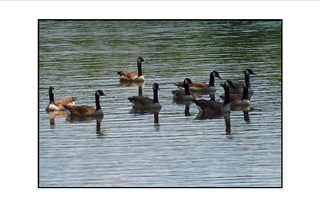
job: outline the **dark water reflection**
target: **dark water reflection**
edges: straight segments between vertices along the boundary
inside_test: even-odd
[[[281,182],[281,39],[281,22],[277,21],[39,21],[39,187],[281,187]],[[250,67],[257,75],[249,79],[255,94],[251,98],[251,109],[234,108],[228,116],[212,117],[201,117],[195,104],[177,104],[173,102],[171,91],[177,89],[174,83],[183,81],[187,77],[196,82],[208,82],[208,74],[214,70],[218,71],[223,80],[216,80],[217,91],[212,95],[219,101],[224,89],[218,85],[228,78],[235,83],[244,82],[243,71]],[[49,101],[48,89],[51,85],[55,87],[55,98],[77,96],[76,105],[94,105],[94,92],[99,88],[107,95],[100,103],[105,115],[102,119],[70,119],[65,112],[47,114],[44,110]],[[160,84],[159,101],[162,107],[159,112],[135,112],[127,98],[134,95],[153,97],[152,85],[155,81]],[[145,84],[136,84],[120,83],[117,72],[122,70],[137,71],[136,60],[140,55],[149,61],[143,65],[142,72],[146,79]],[[197,94],[197,99],[211,99],[207,94]]]

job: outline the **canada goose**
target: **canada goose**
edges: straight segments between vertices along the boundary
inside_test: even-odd
[[[99,96],[105,95],[102,90],[98,90],[95,92],[95,96],[96,108],[89,106],[83,105],[79,106],[75,106],[65,105],[63,106],[70,111],[70,115],[68,115],[72,117],[83,116],[103,116],[103,112],[100,106]]]
[[[173,95],[173,101],[178,102],[191,101],[195,99],[195,97],[193,93],[189,91],[189,84],[193,84],[191,80],[188,78],[186,78],[183,83],[184,83],[183,88],[184,86],[184,89],[176,90],[171,91]]]
[[[129,97],[128,100],[133,104],[133,108],[134,110],[145,111],[155,109],[161,109],[161,106],[158,100],[158,90],[160,90],[159,85],[158,83],[154,83],[153,86],[153,99],[146,97],[141,96],[137,96]]]
[[[246,69],[244,73],[245,75],[245,82],[248,83],[249,87],[248,95],[251,96],[253,95],[253,89],[252,91],[249,79],[249,75],[251,75],[249,74],[256,75],[252,70],[253,69]],[[244,87],[242,83],[236,83],[238,84],[233,84],[237,87],[234,89],[230,88],[230,94],[240,94],[240,96],[243,92],[243,87]]]
[[[147,62],[144,58],[140,57],[138,57],[137,60],[138,72],[122,71],[117,72],[120,76],[120,81],[129,82],[144,82],[145,80],[144,76],[142,74],[141,63],[143,62]]]
[[[189,90],[193,92],[202,92],[213,91],[217,90],[215,88],[214,81],[214,77],[216,77],[222,80],[218,72],[214,70],[210,74],[209,84],[208,84],[201,82],[194,82],[194,83],[189,85]],[[179,82],[179,83],[174,84],[180,88],[181,88],[185,85],[184,84],[183,82]]]
[[[224,89],[226,96],[226,97],[223,103],[216,102],[216,101],[206,100],[200,99],[202,100],[193,100],[193,101],[197,106],[200,112],[212,115],[230,112],[230,98],[229,87],[235,88],[234,84],[231,81],[227,80],[224,84],[220,84]]]
[[[55,87],[51,86],[49,88],[49,100],[50,100],[49,104],[45,108],[47,112],[54,111],[63,111],[66,109],[62,106],[65,105],[74,105],[74,103],[77,98],[78,97],[70,97],[64,98],[54,99],[54,88]]]
[[[236,94],[230,94],[230,99],[231,107],[236,106],[250,106],[250,101],[248,97],[248,92],[250,88],[250,84],[246,81],[246,83],[242,85],[243,89],[243,93],[242,95]],[[221,97],[223,99],[226,97],[223,95]]]

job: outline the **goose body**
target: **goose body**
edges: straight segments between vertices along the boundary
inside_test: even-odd
[[[173,90],[172,92],[173,96],[173,101],[178,102],[186,102],[190,101],[195,100],[195,96],[194,95],[189,89],[189,84],[192,84],[192,81],[188,78],[186,78],[183,83],[184,83],[184,89],[177,90]]]
[[[131,107],[135,110],[144,111],[152,110],[161,109],[161,106],[158,100],[158,90],[160,90],[158,83],[154,83],[153,86],[153,99],[146,97],[141,96],[137,96],[129,97],[128,99],[133,105],[133,107]]]
[[[249,75],[257,75],[251,70],[253,69],[246,69],[244,73],[245,75],[245,83],[248,83],[249,87],[248,94],[250,96],[252,96],[254,92],[253,91],[251,88],[251,87],[249,79]],[[243,90],[244,86],[242,83],[236,83],[238,84],[234,84],[236,88],[230,88],[230,94],[237,94],[241,95],[243,94]]]
[[[49,89],[49,103],[45,108],[47,112],[56,111],[65,111],[65,107],[64,109],[63,105],[74,105],[75,101],[78,98],[76,97],[68,97],[64,98],[54,99],[54,87],[50,86]]]
[[[189,90],[193,92],[212,92],[216,90],[214,83],[215,77],[221,79],[218,72],[216,71],[212,71],[210,74],[209,84],[208,84],[201,82],[194,82],[191,84],[189,84]],[[183,88],[184,86],[184,82],[182,82],[174,84],[180,88]]]
[[[228,80],[223,84],[220,85],[225,89],[226,98],[223,103],[218,102],[210,100],[202,100],[204,99],[198,100],[193,100],[193,101],[197,106],[200,112],[201,113],[209,115],[219,115],[221,114],[230,112],[230,98],[229,87],[235,87],[233,83],[230,81]]]
[[[140,83],[145,81],[145,79],[142,73],[141,63],[143,62],[147,62],[144,58],[140,57],[138,57],[137,60],[138,72],[124,71],[120,71],[116,72],[120,75],[120,81],[123,82],[140,82]]]
[[[99,97],[105,95],[102,90],[97,90],[95,94],[95,96],[96,108],[95,108],[91,106],[82,105],[80,106],[74,106],[66,105],[64,106],[66,109],[70,111],[70,112],[69,116],[73,117],[77,117],[94,116],[103,116],[103,112],[101,108],[100,103]]]

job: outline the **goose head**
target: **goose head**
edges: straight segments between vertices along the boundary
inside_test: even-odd
[[[97,90],[96,93],[97,96],[105,96],[105,95],[102,90]]]
[[[214,70],[214,71],[211,72],[211,75],[214,77],[216,77],[220,79],[221,80],[222,80],[221,77],[220,77],[218,72]]]
[[[246,69],[245,72],[246,75],[251,75],[249,74],[256,75],[252,70],[253,69]]]
[[[229,80],[226,80],[224,84],[220,84],[223,88],[228,87],[230,87],[234,89],[237,87],[233,84],[233,82]]]
[[[184,83],[185,85],[192,84],[194,83],[190,80],[192,79],[186,78],[185,77]]]
[[[54,88],[55,87],[51,86],[49,88],[49,94],[54,94]]]
[[[137,60],[138,63],[147,62],[143,57],[138,57]]]
[[[155,90],[159,90],[160,92],[159,84],[158,83],[154,83],[153,86],[154,91]]]

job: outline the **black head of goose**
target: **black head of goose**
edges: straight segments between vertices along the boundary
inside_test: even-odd
[[[158,90],[160,90],[159,85],[158,83],[154,83],[153,86],[153,99],[146,97],[141,96],[137,96],[129,97],[128,100],[133,104],[133,108],[134,110],[145,111],[152,110],[161,109],[161,106],[158,100]]]
[[[249,90],[248,91],[248,95],[251,96],[253,95],[253,91],[250,84],[249,75],[256,75],[253,71],[252,69],[247,69],[244,71],[245,79],[245,83],[248,83]],[[230,94],[240,94],[240,96],[243,92],[244,85],[242,83],[239,83],[235,84],[236,88],[234,89],[230,88]]]
[[[91,106],[82,105],[80,106],[70,106],[68,105],[64,106],[66,109],[70,111],[70,112],[69,116],[73,117],[90,116],[103,116],[103,112],[100,105],[100,96],[104,96],[105,95],[102,90],[97,90],[95,93],[95,98],[96,108],[95,108]]]
[[[148,62],[143,58],[138,56],[137,61],[138,72],[124,71],[120,71],[116,72],[120,75],[120,81],[127,82],[144,82],[145,80],[144,75],[143,77],[141,63],[144,62]]]
[[[189,84],[193,84],[190,78],[185,78],[183,88],[184,86],[184,89],[176,90],[171,91],[173,95],[173,101],[178,102],[191,101],[195,99],[195,97],[193,93],[189,90]]]
[[[228,80],[223,83],[225,84],[220,84],[224,89],[226,96],[224,102],[222,103],[216,101],[208,100],[202,100],[204,99],[198,100],[193,100],[193,101],[197,106],[200,112],[203,113],[209,113],[213,115],[215,114],[224,113],[230,112],[230,97],[229,88],[235,88],[235,85],[229,80]]]
[[[51,86],[49,88],[49,103],[45,108],[47,112],[54,111],[63,111],[66,109],[62,106],[65,105],[74,105],[75,101],[78,98],[76,97],[70,97],[54,99],[54,88],[55,87]]]

